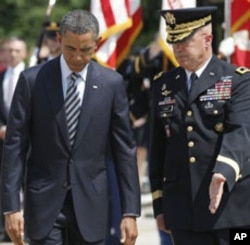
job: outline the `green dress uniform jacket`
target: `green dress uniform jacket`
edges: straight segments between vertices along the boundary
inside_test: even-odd
[[[190,92],[187,91],[185,70],[180,67],[159,75],[155,81],[153,95],[153,108],[151,120],[149,173],[152,190],[154,215],[164,214],[166,228],[199,231],[206,231],[224,228],[250,225],[250,217],[249,213],[250,207],[250,146],[250,74],[248,69],[242,67],[237,68],[213,56],[208,65],[196,82],[194,83]],[[219,207],[216,213],[212,215],[209,211],[209,186],[213,172],[222,173],[226,178],[224,193]]]

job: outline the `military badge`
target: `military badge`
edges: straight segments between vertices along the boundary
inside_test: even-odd
[[[162,76],[163,72],[159,72],[161,73],[156,74],[153,79],[154,80],[156,80]]]
[[[209,100],[207,103],[206,101],[205,107],[204,105],[205,109],[209,109],[213,108],[214,104],[213,106],[213,102],[212,104]]]
[[[168,96],[172,91],[168,90],[164,90],[161,94],[164,96]]]
[[[172,25],[176,23],[176,20],[173,14],[169,12],[168,11],[165,15],[166,24],[167,23],[171,25]]]

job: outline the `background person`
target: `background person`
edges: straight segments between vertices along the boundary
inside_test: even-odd
[[[22,38],[18,37],[13,37],[6,39],[3,45],[6,65],[5,69],[0,73],[0,159],[2,159],[2,153],[3,145],[5,137],[7,125],[7,121],[9,113],[11,103],[15,88],[20,74],[25,68],[25,60],[27,57],[27,49],[26,42]],[[4,229],[3,221],[4,219],[1,211],[1,218],[2,228],[1,228],[3,235],[0,239],[3,241],[8,241],[10,240],[7,234]],[[0,172],[1,175],[1,169]]]
[[[143,84],[143,79],[144,79],[139,69],[136,64],[136,61],[139,56],[140,48],[138,47],[133,50],[129,56],[121,65],[118,69],[118,72],[122,74],[125,80],[127,87],[127,93],[129,104],[129,114],[133,132],[136,140],[137,150],[137,164],[139,175],[140,187],[143,192],[143,181],[145,178],[146,173],[147,157],[148,144],[147,129],[147,124],[149,109],[149,88]]]
[[[148,143],[149,137],[149,119],[151,111],[152,103],[152,89],[154,81],[154,77],[160,73],[164,71],[169,71],[175,67],[168,56],[164,53],[159,44],[159,36],[156,34],[153,40],[147,47],[143,49],[139,56],[138,65],[140,74],[144,79],[144,83],[147,82],[148,98],[149,110],[146,129],[147,149],[147,163],[145,172],[147,177],[147,183],[143,189],[147,186],[150,191],[150,185],[148,179],[148,151],[149,141]],[[160,245],[173,245],[171,237],[169,233],[158,229],[160,240]]]
[[[22,238],[24,227],[31,245],[37,244],[81,244],[104,245],[109,226],[108,221],[109,196],[108,181],[105,156],[107,147],[110,144],[120,190],[122,209],[122,217],[120,225],[121,233],[121,242],[127,245],[134,245],[137,235],[136,217],[140,215],[140,193],[138,175],[136,163],[136,149],[129,121],[127,98],[123,79],[119,74],[112,70],[103,67],[91,60],[98,42],[99,25],[97,20],[89,11],[75,10],[65,14],[60,23],[60,33],[58,37],[61,44],[62,55],[38,66],[32,67],[21,74],[11,108],[4,150],[1,184],[1,190],[3,209],[5,213],[7,232],[15,244],[23,244]],[[20,209],[19,195],[15,192],[21,188],[22,180],[26,172],[25,184],[24,221]],[[80,113],[79,117],[69,117],[73,110],[73,116]],[[29,149],[29,158],[26,162],[27,153]],[[67,92],[70,83],[71,93]],[[74,97],[68,96],[73,93]]]
[[[38,64],[43,62],[48,61],[60,55],[61,53],[61,45],[57,38],[57,35],[59,31],[59,23],[52,21],[50,22],[48,22],[44,23],[45,29],[43,40],[43,44],[41,48],[43,51],[39,52],[41,53],[41,56],[38,61]]]
[[[216,7],[196,7],[198,8],[171,10],[162,10],[161,14],[165,18],[168,32],[167,42],[172,43],[174,55],[181,66],[159,76],[154,85],[150,143],[150,179],[152,191],[154,212],[159,228],[166,231],[170,229],[175,245],[191,244],[196,245],[229,245],[229,228],[250,227],[249,205],[250,199],[248,192],[250,181],[249,149],[250,145],[250,75],[248,69],[231,65],[217,58],[212,52],[212,13]]]

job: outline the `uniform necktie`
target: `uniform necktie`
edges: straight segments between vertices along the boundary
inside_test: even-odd
[[[194,72],[192,73],[191,73],[189,85],[189,91],[191,91],[194,81],[198,79],[198,78],[195,72]]]
[[[77,90],[76,81],[79,76],[78,74],[74,73],[72,73],[70,77],[70,81],[67,88],[65,102],[66,119],[68,130],[69,138],[71,146],[72,146],[75,140],[75,136],[76,134],[77,128],[80,112],[80,100],[79,93]]]

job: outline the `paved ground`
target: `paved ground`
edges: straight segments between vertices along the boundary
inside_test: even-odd
[[[138,220],[138,227],[139,235],[137,239],[136,245],[159,245],[160,243],[158,232],[156,227],[156,223],[154,218],[153,217],[151,205],[147,207],[143,207],[142,210],[142,215]]]
[[[156,225],[155,220],[153,217],[151,202],[151,194],[147,194],[142,196],[142,201],[143,205],[142,206],[142,214],[140,218],[138,218],[138,227],[139,235],[137,239],[136,245],[159,245],[160,243],[157,228],[156,230]],[[12,245],[12,243],[2,243],[0,242],[1,245]]]

